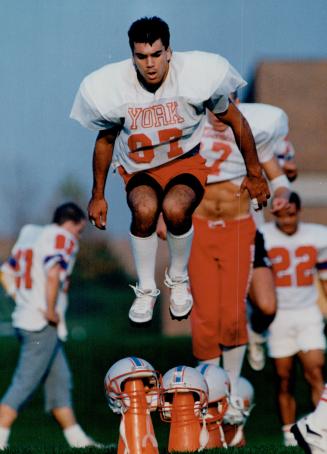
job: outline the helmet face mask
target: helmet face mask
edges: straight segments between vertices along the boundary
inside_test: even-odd
[[[186,366],[178,366],[171,369],[165,373],[162,379],[163,387],[163,391],[161,395],[161,403],[160,407],[161,411],[161,416],[164,421],[170,421],[172,416],[173,401],[176,394],[191,393],[194,400],[194,404],[193,408],[194,414],[198,419],[206,415],[208,402],[207,398],[208,394],[208,388],[206,382],[196,369]]]
[[[108,404],[112,411],[119,414],[125,413],[130,408],[131,400],[131,396],[125,392],[125,386],[128,381],[137,379],[141,379],[143,383],[146,402],[149,410],[152,411],[156,410],[159,402],[160,384],[160,374],[146,361],[142,359],[134,357],[128,357],[116,362],[108,371],[104,380],[105,392]]]
[[[238,381],[237,388],[238,395],[230,396],[230,405],[227,413],[224,418],[224,422],[228,424],[234,425],[244,425],[252,410],[254,406],[254,389],[252,385],[248,380],[243,377],[239,377]]]
[[[210,420],[212,422],[223,420],[222,419],[227,410],[229,401],[230,391],[230,381],[228,376],[224,369],[221,368],[221,367],[210,364],[201,364],[195,368],[202,374],[205,379],[207,383],[209,392],[208,397],[208,406],[211,417]]]

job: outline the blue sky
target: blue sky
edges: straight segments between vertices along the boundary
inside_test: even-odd
[[[91,162],[95,134],[86,130],[69,119],[70,108],[81,79],[90,72],[106,63],[128,58],[130,54],[127,38],[127,30],[133,21],[145,15],[160,15],[170,26],[172,48],[176,50],[203,50],[220,53],[231,61],[245,79],[251,82],[257,64],[264,59],[316,59],[327,58],[326,34],[327,14],[327,0],[164,0],[0,0],[0,55],[1,60],[0,83],[0,151],[1,155],[0,178],[0,233],[9,233],[20,222],[45,220],[50,214],[47,208],[55,190],[63,179],[73,174],[89,194],[92,179]],[[110,175],[107,192],[110,205],[109,230],[113,235],[124,235],[128,231],[129,213],[125,203],[124,190],[119,177]],[[240,96],[246,97],[246,88]]]

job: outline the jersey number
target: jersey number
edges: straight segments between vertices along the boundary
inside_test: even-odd
[[[212,173],[219,176],[220,172],[222,163],[227,160],[229,156],[232,152],[232,149],[230,145],[226,143],[217,141],[214,141],[211,150],[217,153],[221,153],[221,154],[218,159],[216,159],[212,166],[210,168]]]
[[[139,163],[149,163],[153,160],[155,155],[152,141],[148,136],[142,133],[130,135],[128,141],[128,146],[130,150],[129,156],[134,162]],[[174,158],[183,154],[183,150],[180,146],[179,139],[182,135],[182,130],[177,128],[171,128],[169,129],[160,130],[157,132],[160,144],[167,142],[169,145],[169,149],[167,154],[169,159]],[[135,150],[142,147],[142,150],[138,151]]]
[[[17,274],[16,279],[16,285],[17,289],[23,287],[26,289],[32,289],[32,278],[31,274],[33,258],[33,249],[27,249],[25,250],[18,250],[15,255],[15,273]],[[65,236],[60,234],[56,236],[55,243],[55,249],[63,250],[70,256],[74,247],[74,242],[71,240],[67,241]]]
[[[300,246],[293,252],[296,259],[295,268],[295,282],[296,286],[309,286],[313,284],[313,275],[312,270],[316,264],[317,257],[316,256],[316,249],[311,246]],[[289,269],[291,265],[291,257],[290,253],[286,248],[280,247],[276,247],[269,250],[269,256],[273,264],[273,269],[276,287],[282,287],[295,285],[292,281],[292,273]]]

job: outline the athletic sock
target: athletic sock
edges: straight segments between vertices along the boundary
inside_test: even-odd
[[[204,365],[209,364],[217,366],[221,365],[220,364],[220,357],[215,357],[217,358],[214,358],[206,360],[200,360],[198,361],[198,365]]]
[[[170,255],[170,265],[168,270],[168,274],[171,279],[174,280],[182,279],[188,276],[188,272],[187,268],[190,254],[194,229],[193,231],[193,225],[190,230],[184,234],[179,236],[174,235],[168,231],[167,234],[167,239]]]
[[[156,255],[158,244],[158,238],[156,233],[154,233],[150,236],[145,238],[138,237],[130,233],[130,238],[132,250],[133,255],[138,279],[138,286],[143,290],[156,290],[155,273]]]
[[[223,359],[223,366],[225,370],[229,377],[231,385],[231,395],[238,396],[238,379],[239,379],[243,363],[243,361],[246,349],[246,345],[242,345],[235,347],[223,347],[223,351],[222,355]]]
[[[86,446],[90,444],[90,439],[85,433],[78,423],[63,430],[63,433],[66,440],[70,447],[81,447]]]
[[[2,427],[0,425],[0,450],[4,450],[8,445],[8,441],[10,433],[10,428]]]
[[[326,425],[325,423],[327,420],[327,383],[325,383],[325,386],[321,397],[318,403],[316,408],[312,414],[312,418],[314,423],[317,427],[321,427]]]

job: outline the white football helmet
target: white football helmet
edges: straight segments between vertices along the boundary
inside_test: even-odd
[[[115,413],[121,414],[126,412],[130,404],[130,398],[124,391],[124,386],[127,380],[133,378],[142,378],[145,388],[146,400],[150,411],[156,410],[158,405],[160,388],[160,375],[146,360],[136,357],[131,356],[122,359],[113,364],[108,371],[105,377],[104,384],[106,397],[110,408]]]
[[[172,402],[174,393],[192,392],[194,396],[194,412],[197,417],[202,417],[207,413],[208,399],[208,386],[202,374],[194,368],[187,366],[178,366],[169,370],[163,375],[162,380],[163,392],[161,395],[162,402],[161,403],[161,414],[163,419],[167,421],[171,419]]]
[[[253,403],[254,397],[254,389],[251,383],[247,379],[243,377],[239,377],[237,386],[237,390],[238,394],[230,396],[230,400],[229,407],[224,417],[224,422],[230,424],[242,424],[244,425],[254,405]]]
[[[228,375],[223,368],[212,364],[202,364],[196,367],[204,377],[207,383],[209,392],[208,397],[208,402],[209,406],[217,406],[218,413],[217,415],[220,420],[222,419],[228,407],[228,401],[230,393],[230,381]]]
[[[247,379],[243,377],[239,377],[238,384],[238,393],[242,400],[243,411],[246,416],[248,416],[254,405],[254,389],[252,385]]]

